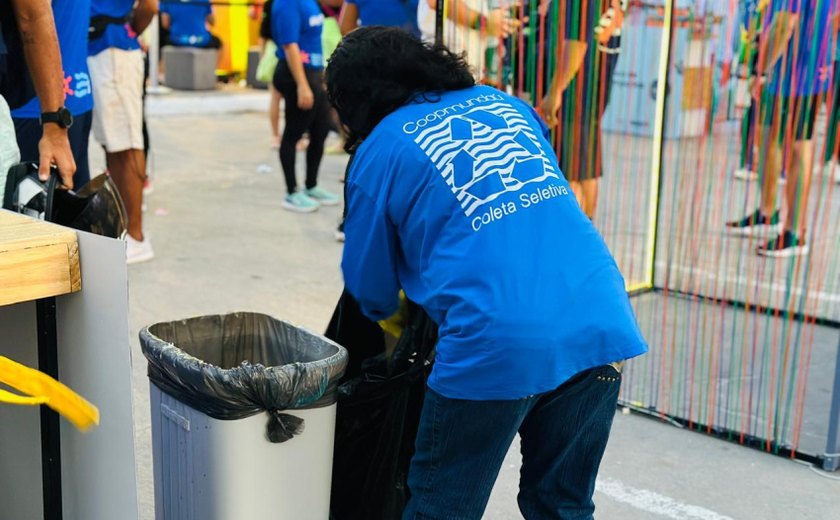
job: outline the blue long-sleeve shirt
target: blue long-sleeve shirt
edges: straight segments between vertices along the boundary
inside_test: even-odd
[[[543,125],[528,105],[489,87],[476,87],[405,105],[385,118],[357,150],[347,181],[346,243],[342,266],[347,287],[367,316],[378,321],[396,311],[400,287],[439,324],[440,338],[429,387],[446,397],[479,400],[520,398],[553,390],[573,375],[585,369],[642,354],[647,350],[626,294],[623,278],[601,237],[581,211],[561,173]]]

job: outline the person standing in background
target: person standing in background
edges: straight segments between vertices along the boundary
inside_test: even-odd
[[[51,164],[56,165],[62,185],[67,188],[72,188],[76,167],[69,141],[67,126],[53,122],[58,119],[65,124],[69,113],[64,106],[64,78],[59,47],[50,2],[46,0],[12,0],[0,3],[0,201],[5,191],[5,182],[10,166],[19,161],[20,155],[14,135],[14,129],[6,97],[16,98],[27,83],[33,85],[41,106],[44,126],[38,146],[39,178],[45,182],[49,177]]]
[[[87,64],[87,31],[90,8],[90,0],[53,0],[52,7],[64,73],[63,78],[64,105],[73,117],[72,125],[66,129],[76,166],[73,185],[78,188],[84,186],[90,179],[88,156],[88,144],[92,121],[93,99]],[[41,120],[42,108],[34,88],[28,88],[24,103],[11,111],[14,122],[17,141],[21,155],[21,160],[27,162],[39,162],[39,144],[44,131]]]
[[[142,217],[143,184],[146,178],[143,131],[143,104],[144,58],[137,36],[147,28],[158,11],[158,0],[138,0],[135,7],[135,0],[92,0],[88,47],[88,64],[92,80],[94,97],[93,132],[95,137],[105,148],[107,166],[123,200],[127,215],[127,263],[136,263],[152,259],[155,255],[150,242],[143,232]]]
[[[220,50],[223,45],[221,39],[209,31],[208,26],[215,25],[215,19],[210,1],[192,0],[188,2],[165,2],[161,5],[160,14],[160,22],[162,27],[168,30],[168,44],[177,47],[189,47]],[[217,60],[221,60],[223,52],[219,51]]]
[[[840,183],[840,158],[837,157],[840,153],[840,141],[838,132],[840,125],[840,80],[840,38],[840,12],[834,14],[832,22],[832,29],[834,41],[833,60],[833,72],[834,90],[829,113],[829,128],[826,143],[824,174],[833,179],[835,183]]]
[[[416,36],[421,35],[417,20],[418,0],[347,0],[341,13],[340,21],[341,33],[345,35],[357,27],[375,25],[395,27],[400,28]]]
[[[762,124],[759,169],[762,186],[759,207],[751,214],[725,224],[727,231],[741,235],[777,234],[774,238],[756,248],[756,254],[777,258],[804,255],[809,251],[806,239],[807,207],[815,157],[814,128],[818,109],[832,87],[831,56],[833,49],[832,21],[837,7],[831,0],[773,0],[760,36],[756,72],[753,81],[753,97],[759,102],[758,113]],[[776,208],[777,188],[782,171],[788,175],[785,188],[786,212],[783,220],[781,210]]]
[[[555,46],[557,68],[551,78],[547,93],[541,107],[543,115],[549,126],[558,127],[554,139],[561,168],[585,214],[591,219],[595,217],[603,168],[603,158],[600,122],[610,98],[611,86],[621,47],[621,32],[624,10],[620,0],[595,0],[587,4],[584,13],[575,1],[565,0],[550,8],[551,0],[540,0],[539,15],[559,20],[559,41]]]
[[[506,6],[491,8],[490,0],[444,0],[444,33],[443,43],[457,53],[465,53],[467,62],[474,76],[480,80],[486,76],[488,64],[486,58],[488,54],[495,55],[500,40],[518,29],[521,25],[521,21],[510,16],[510,7],[517,6],[519,2],[515,0]],[[418,0],[417,21],[423,41],[434,42],[436,34],[436,14],[437,0]]]
[[[324,143],[330,129],[330,109],[323,83],[323,72],[325,64],[322,42],[322,30],[325,17],[317,0],[274,0],[271,13],[272,39],[278,46],[277,54],[278,62],[273,81],[275,87],[285,99],[285,125],[279,153],[287,187],[287,194],[282,203],[283,208],[292,211],[306,213],[317,211],[321,205],[336,205],[340,202],[337,196],[319,187],[317,183],[320,165],[324,152]],[[298,189],[296,175],[296,145],[307,131],[309,135],[309,143],[306,149],[306,178],[304,191]]]

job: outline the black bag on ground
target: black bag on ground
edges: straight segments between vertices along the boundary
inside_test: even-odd
[[[437,338],[437,327],[419,306],[410,303],[408,323],[390,358],[386,357],[384,336],[381,328],[362,314],[356,301],[346,291],[339,302],[326,335],[347,348],[350,356],[348,370],[339,387],[331,499],[331,519],[336,520],[399,520],[409,498],[407,475],[414,448],[425,392],[426,379],[430,371]]]
[[[283,411],[291,409],[307,409],[328,406],[336,402],[336,389],[347,363],[347,351],[333,342],[283,321],[258,313],[232,313],[156,324],[139,331],[142,350],[149,363],[148,374],[151,382],[166,394],[215,419],[236,420],[268,411],[267,438],[273,443],[285,442],[303,431],[303,420]]]

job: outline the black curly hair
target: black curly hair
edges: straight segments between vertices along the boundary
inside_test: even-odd
[[[444,46],[428,44],[401,29],[381,26],[370,26],[357,29],[345,36],[330,59],[326,72],[326,80],[329,99],[349,133],[345,149],[351,153],[382,119],[411,99],[421,96],[426,99],[433,99],[436,93],[468,88],[475,85],[475,81],[463,57],[454,53]]]

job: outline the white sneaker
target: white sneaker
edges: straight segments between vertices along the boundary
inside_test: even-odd
[[[733,173],[734,178],[743,181],[754,181],[758,179],[758,174],[751,170],[744,168],[737,168]]]
[[[148,236],[144,237],[144,241],[138,241],[129,235],[126,235],[127,249],[127,264],[135,264],[153,259],[155,255],[150,242]]]

